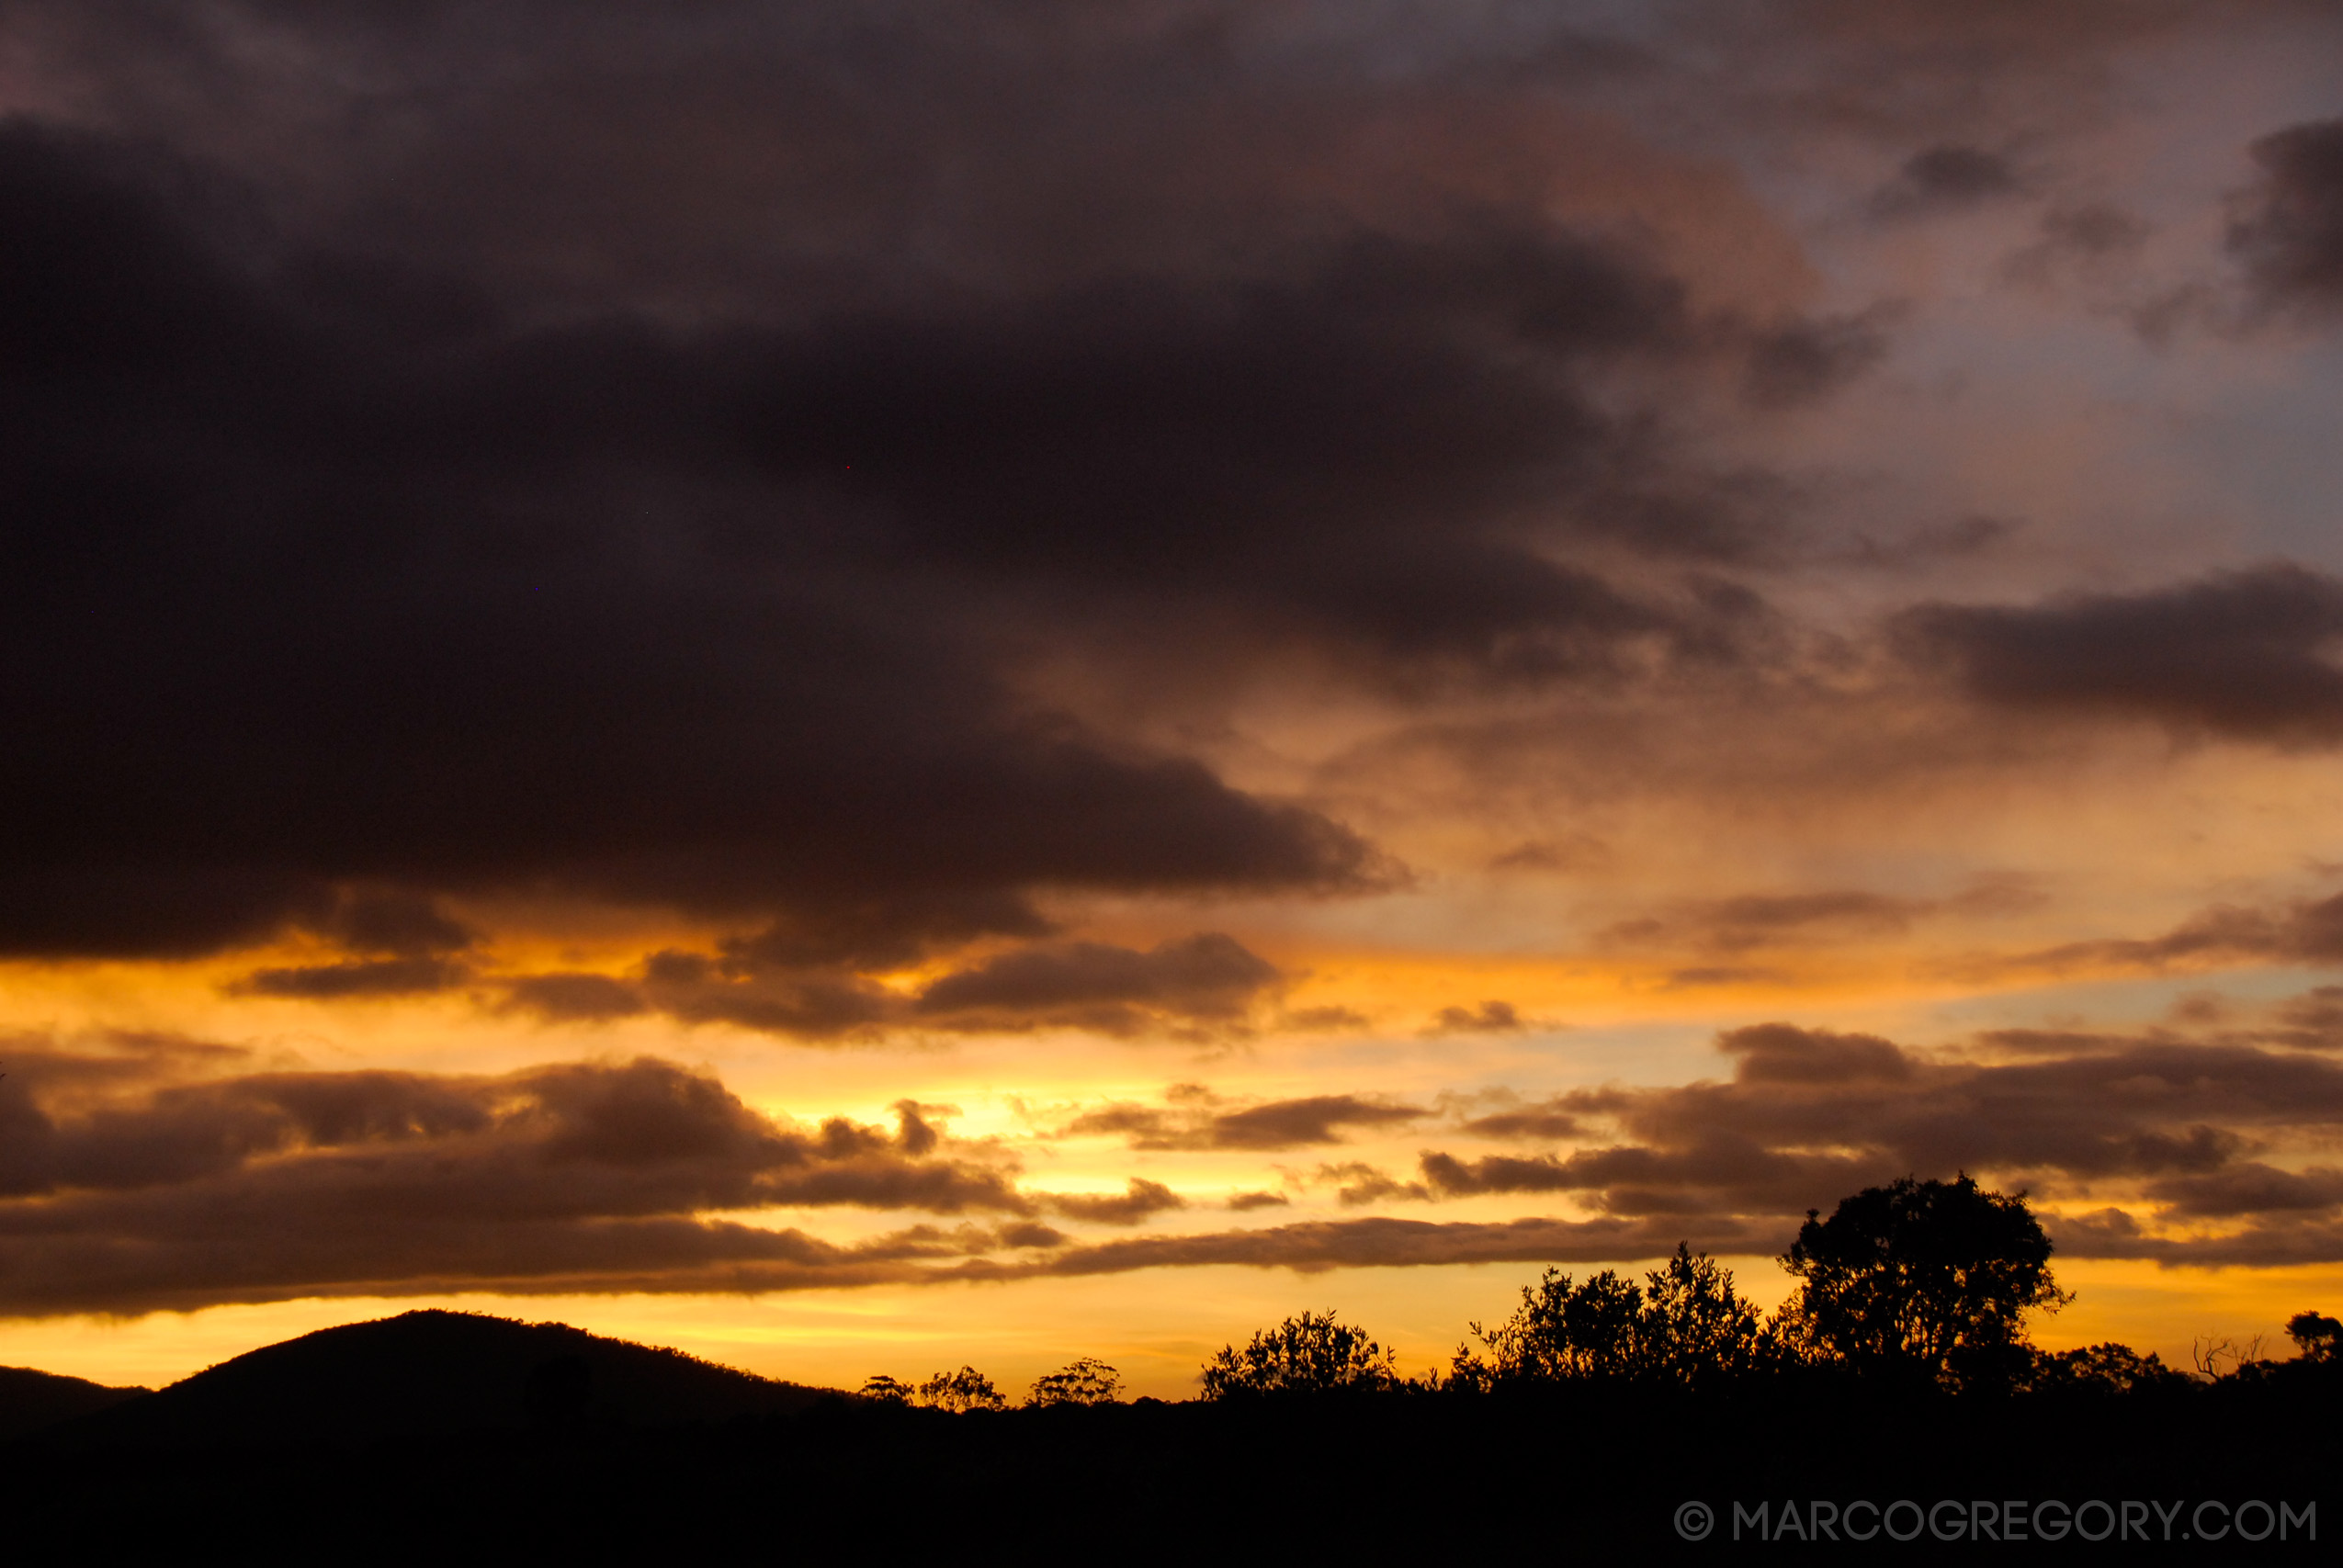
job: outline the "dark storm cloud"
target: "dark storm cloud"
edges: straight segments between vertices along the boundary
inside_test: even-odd
[[[1949,673],[1975,700],[2006,708],[2152,719],[2182,732],[2292,744],[2332,744],[2343,732],[2343,671],[2329,657],[2343,637],[2343,581],[2291,563],[2277,562],[2136,593],[2069,595],[2026,607],[1927,604],[1904,613],[1895,626],[1899,641],[1915,664]]]
[[[2295,125],[2258,141],[2251,150],[2265,176],[2233,221],[2228,237],[2230,250],[2242,260],[2264,305],[2330,312],[2343,305],[2343,118]]]
[[[1059,1135],[1112,1135],[1126,1137],[1133,1148],[1142,1150],[1209,1149],[1273,1150],[1341,1144],[1343,1129],[1390,1126],[1421,1120],[1432,1113],[1423,1109],[1345,1095],[1307,1096],[1226,1111],[1214,1104],[1177,1103],[1163,1108],[1120,1101],[1081,1113],[1060,1129]]]
[[[476,23],[427,8],[215,6],[198,22],[140,4],[13,6],[0,28],[83,128],[21,118],[0,130],[0,951],[188,955],[307,930],[348,951],[251,979],[260,994],[354,997],[459,984],[467,943],[388,952],[331,924],[341,901],[515,893],[679,910],[730,931],[728,990],[666,975],[629,986],[498,980],[510,1006],[560,1019],[652,1010],[821,1037],[877,1027],[883,1007],[857,979],[986,939],[1047,940],[1054,893],[1359,892],[1398,874],[1364,840],[1305,806],[1244,795],[1198,763],[1046,711],[1028,672],[1094,660],[1177,683],[1302,661],[1409,700],[1467,687],[1730,669],[1771,656],[1783,626],[1735,570],[1780,557],[1800,499],[1778,476],[1702,458],[1676,416],[1735,385],[1766,405],[1823,397],[1883,351],[1876,315],[1805,319],[1789,286],[1715,300],[1676,263],[1673,212],[1698,193],[1699,256],[1771,221],[1719,171],[1617,136],[1562,156],[1546,81],[1642,80],[1658,56],[1564,27],[1527,57],[1428,13],[1393,23],[1393,76],[1343,28],[1308,41],[1211,5],[1047,22],[1022,8],[516,6]],[[1631,215],[1549,199],[1553,180],[1655,193]]]
[[[764,926],[764,958],[870,968],[985,935],[1038,936],[1035,890],[1358,889],[1388,874],[1360,839],[1309,810],[1239,795],[1191,760],[1143,753],[1024,705],[990,669],[998,617],[1034,598],[1150,617],[1239,613],[1252,636],[1315,640],[1383,670],[1531,679],[1613,671],[1626,643],[1709,650],[1749,609],[1721,584],[1675,600],[1621,587],[1562,558],[1524,510],[1599,497],[1586,526],[1658,553],[1732,549],[1715,510],[1679,497],[1579,383],[1611,356],[1692,352],[1681,291],[1637,258],[1547,226],[1478,217],[1428,236],[1339,235],[1243,276],[1079,279],[1021,297],[935,291],[784,327],[707,318],[685,329],[618,311],[526,327],[453,279],[275,241],[256,220],[224,235],[198,177],[161,153],[17,121],[0,133],[6,224],[6,582],[0,944],[21,953],[187,953],[347,919],[351,886],[428,914],[428,895],[518,887],[674,908]],[[355,994],[424,978],[334,966],[255,982],[283,994]],[[836,1027],[855,1010],[829,996],[709,1002],[709,1010]],[[348,929],[354,963],[432,956]]]
[[[1365,845],[1319,816],[1235,794],[1192,761],[1136,753],[1017,705],[909,581],[888,594],[831,545],[851,518],[877,553],[990,558],[982,519],[944,520],[934,507],[999,504],[999,527],[1045,513],[1008,502],[1019,477],[968,469],[889,476],[891,463],[1034,461],[1070,434],[1045,407],[1012,431],[1014,344],[1079,344],[1084,310],[998,333],[869,322],[804,339],[715,331],[687,342],[620,320],[530,335],[459,310],[410,321],[401,278],[336,274],[323,258],[227,246],[153,193],[147,155],[17,122],[0,133],[6,468],[6,711],[0,942],[20,953],[181,953],[255,939],[291,922],[328,930],[366,953],[386,940],[334,885],[379,886],[385,898],[526,884],[595,897],[781,919],[778,939],[849,953],[1039,927],[1022,895],[1035,886],[1326,888],[1363,885],[1375,867]],[[1068,418],[1115,364],[1028,368],[1045,387],[1071,377]],[[857,457],[864,490],[837,493]]]

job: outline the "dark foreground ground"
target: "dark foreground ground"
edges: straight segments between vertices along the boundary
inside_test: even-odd
[[[2009,1559],[2330,1562],[2343,1533],[2343,1408],[2333,1377],[2291,1376],[2122,1394],[2070,1392],[1986,1401],[1888,1398],[1858,1388],[1769,1386],[1699,1398],[1582,1388],[1528,1397],[1404,1394],[1248,1404],[1156,1404],[948,1415],[821,1394],[680,1359],[617,1366],[612,1341],[515,1343],[462,1363],[474,1403],[463,1420],[436,1427],[410,1366],[449,1348],[405,1344],[390,1367],[356,1338],[331,1354],[223,1370],[0,1446],[0,1514],[9,1562],[233,1560],[253,1562],[1028,1561],[1055,1562],[1424,1562],[1732,1561],[1789,1555],[1917,1561]],[[2061,1517],[2045,1499],[2084,1507],[2081,1535],[2009,1540],[2009,1505],[2023,1503],[2030,1524]],[[1940,1540],[1909,1508],[1865,1543],[1844,1539],[1875,1522],[1853,1503],[1935,1506]],[[1817,1540],[1816,1502],[1837,1507],[1839,1540]],[[702,1406],[691,1419],[651,1419],[675,1398]],[[2310,1504],[2317,1517],[2243,1542]],[[1706,1539],[1683,1539],[1699,1522],[1696,1502],[1715,1511]],[[629,1391],[633,1404],[591,1394],[594,1385]],[[1796,1504],[1798,1535],[1782,1530],[1784,1501]]]

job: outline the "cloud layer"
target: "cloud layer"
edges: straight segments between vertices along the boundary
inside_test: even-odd
[[[2056,6],[1826,0],[1475,7],[703,0],[689,6],[15,0],[0,18],[0,1313],[39,1316],[362,1292],[776,1290],[1238,1265],[1297,1268],[1623,1259],[1694,1244],[1767,1253],[1800,1214],[1873,1181],[1966,1169],[2037,1193],[2067,1255],[2244,1265],[2343,1258],[2340,873],[2328,773],[2343,732],[2343,560],[2332,527],[2343,197],[2337,17],[2298,0],[2076,0]],[[2002,1027],[1971,1037],[1942,1022],[1954,989],[1990,993]],[[790,1102],[804,1120],[754,1108],[699,1057]],[[1594,1082],[1629,1059],[1692,1081]]]
[[[165,1037],[120,1037],[96,1049],[20,1040],[0,1087],[0,1314],[141,1311],[301,1296],[452,1292],[735,1292],[1104,1273],[1231,1263],[1299,1269],[1496,1261],[1621,1260],[1663,1253],[1683,1239],[1716,1251],[1775,1252],[1805,1211],[1901,1175],[1968,1171],[2032,1191],[2066,1254],[2220,1265],[2343,1260],[2343,1176],[2315,1155],[2343,1122],[2343,1076],[2331,1029],[2301,1050],[2320,995],[2283,1012],[2297,1028],[2263,1037],[1988,1036],[1958,1052],[1919,1052],[1883,1038],[1773,1023],[1731,1031],[1717,1041],[1730,1077],[1681,1086],[1590,1089],[1481,1115],[1463,1098],[1436,1110],[1341,1094],[1233,1105],[1194,1086],[1174,1086],[1162,1106],[1117,1101],[1080,1113],[1048,1136],[1113,1141],[1160,1164],[1413,1138],[1421,1151],[1407,1179],[1355,1158],[1285,1175],[1286,1192],[1238,1192],[1225,1207],[1239,1213],[1292,1207],[1293,1195],[1338,1186],[1341,1208],[1525,1201],[1576,1211],[1442,1220],[1375,1213],[1098,1241],[1041,1222],[1129,1227],[1197,1209],[1194,1197],[1156,1176],[1128,1176],[1120,1191],[1056,1192],[1025,1187],[1011,1145],[954,1140],[910,1100],[890,1131],[839,1118],[799,1126],[754,1112],[714,1078],[661,1060],[563,1064],[488,1077],[382,1071],[250,1071],[242,1052]],[[826,1241],[801,1225],[841,1207],[903,1215],[908,1224],[853,1242]],[[757,1213],[799,1217],[800,1226],[752,1223]]]

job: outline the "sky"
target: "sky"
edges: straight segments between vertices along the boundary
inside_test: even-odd
[[[2343,1300],[2343,17],[2313,0],[1677,0],[1673,3],[953,4],[0,0],[0,1362],[152,1384],[309,1328],[432,1304],[563,1321],[832,1385],[975,1364],[1010,1389],[1082,1354],[1177,1398],[1209,1352],[1296,1311],[1337,1309],[1425,1371],[1549,1267],[1645,1269],[1687,1240],[1771,1304],[1798,1220],[1869,1184],[1965,1172],[2035,1204],[2076,1302],[2037,1329],[2051,1347],[2116,1338],[2174,1359]]]

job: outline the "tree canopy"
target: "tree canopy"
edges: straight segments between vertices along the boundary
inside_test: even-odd
[[[966,1365],[953,1372],[939,1372],[922,1382],[915,1393],[918,1404],[956,1414],[976,1410],[997,1410],[1004,1407],[1005,1401],[989,1378]]]
[[[1812,1210],[1782,1263],[1803,1282],[1790,1324],[1809,1348],[1868,1374],[1958,1387],[2006,1385],[2022,1377],[2032,1362],[2024,1316],[2032,1310],[2054,1310],[2069,1300],[2056,1287],[2049,1264],[2053,1246],[2022,1197],[1985,1191],[1964,1172],[1950,1182],[1907,1178],[1845,1198],[1827,1221]]]
[[[1691,1384],[1747,1372],[1767,1353],[1771,1342],[1757,1309],[1737,1294],[1731,1272],[1681,1243],[1675,1255],[1639,1286],[1607,1269],[1576,1284],[1569,1275],[1550,1269],[1536,1287],[1523,1287],[1522,1305],[1511,1318],[1492,1328],[1469,1325],[1488,1353],[1459,1349],[1452,1375],[1475,1387],[1576,1379],[1616,1379]]]
[[[2316,1363],[2343,1362],[2343,1320],[2307,1310],[2293,1316],[2286,1325],[2286,1330],[2303,1359]]]
[[[1215,1401],[1254,1396],[1379,1392],[1398,1383],[1391,1354],[1362,1330],[1340,1322],[1332,1313],[1306,1313],[1286,1318],[1273,1328],[1256,1332],[1243,1349],[1226,1346],[1203,1368],[1203,1397]]]
[[[1116,1403],[1123,1386],[1118,1370],[1095,1358],[1082,1357],[1055,1372],[1044,1375],[1034,1382],[1027,1404],[1037,1406],[1062,1404],[1092,1405]]]

